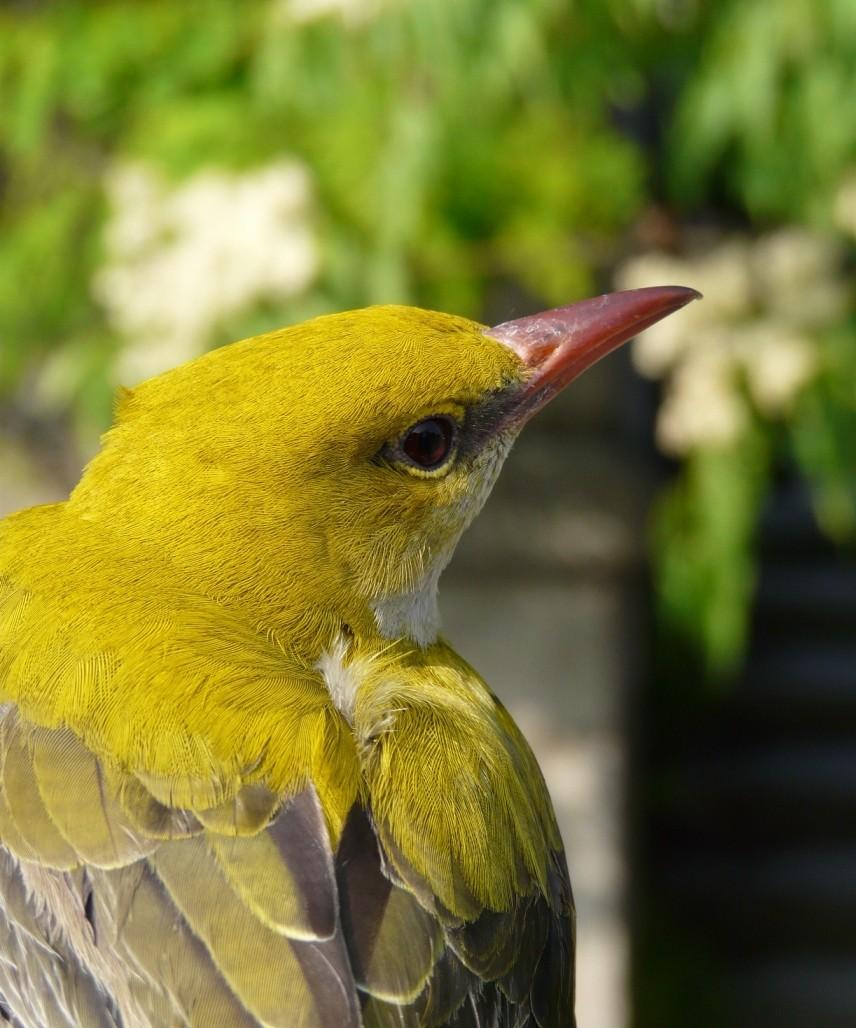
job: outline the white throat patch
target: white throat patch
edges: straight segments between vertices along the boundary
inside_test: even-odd
[[[415,588],[409,591],[395,594],[374,601],[372,608],[380,634],[386,639],[408,638],[420,646],[428,646],[435,642],[438,636],[440,625],[438,602],[438,581],[446,562],[438,562]]]

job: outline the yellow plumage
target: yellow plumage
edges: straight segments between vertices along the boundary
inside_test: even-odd
[[[573,912],[558,832],[538,767],[515,725],[475,672],[436,635],[436,579],[491,486],[519,425],[505,426],[503,404],[532,377],[524,356],[464,319],[403,308],[376,308],[321,319],[216,351],[121,396],[116,425],[67,503],[20,512],[0,525],[0,725],[3,735],[0,804],[0,953],[0,998],[18,1024],[43,1026],[88,1024],[230,1026],[537,1025],[550,1028],[572,1024]],[[440,465],[424,463],[418,447],[449,445]],[[414,444],[407,430],[428,424]]]

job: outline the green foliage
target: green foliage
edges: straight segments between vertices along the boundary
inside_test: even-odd
[[[755,584],[753,549],[757,519],[770,467],[769,447],[763,433],[756,431],[736,445],[716,450],[699,450],[689,457],[679,481],[661,497],[655,514],[653,546],[662,634],[666,640],[683,641],[682,653],[693,646],[713,679],[733,671],[743,653],[746,636],[746,614]]]
[[[807,478],[814,488],[818,520],[829,536],[840,543],[852,545],[856,539],[856,325],[846,324],[827,341],[828,364],[826,371],[805,394],[790,426],[794,452]]]
[[[639,210],[644,196],[642,154],[608,123],[606,95],[611,69],[588,59],[585,89],[565,71],[589,53],[589,40],[573,30],[564,3],[472,0],[390,4],[381,13],[346,28],[336,15],[303,22],[289,17],[287,3],[221,0],[190,4],[68,1],[0,12],[0,165],[2,172],[0,259],[0,385],[7,393],[39,372],[48,353],[67,349],[73,363],[82,357],[78,339],[116,334],[92,293],[92,279],[103,260],[104,182],[114,166],[140,161],[175,183],[208,168],[245,170],[284,157],[305,161],[313,182],[315,228],[322,245],[321,273],[308,293],[278,304],[261,303],[228,320],[228,330],[239,335],[311,313],[380,301],[410,301],[479,316],[491,282],[513,280],[556,304],[591,290],[598,261]],[[83,359],[78,370],[111,388],[110,377]],[[93,396],[89,387],[67,398],[71,409]],[[224,325],[208,341],[221,340]]]
[[[692,203],[702,203],[719,189],[756,219],[828,220],[835,190],[856,153],[856,121],[846,115],[856,88],[856,6],[846,0],[727,0],[707,7],[693,33],[701,44],[698,64],[681,95],[670,139],[670,178],[677,196]]]

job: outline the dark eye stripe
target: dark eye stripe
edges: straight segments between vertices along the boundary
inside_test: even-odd
[[[423,420],[410,427],[401,439],[400,446],[402,451],[410,461],[422,469],[431,470],[438,468],[446,461],[452,449],[455,433],[455,424],[449,417],[435,416]]]

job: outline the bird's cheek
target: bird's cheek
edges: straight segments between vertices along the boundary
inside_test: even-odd
[[[340,517],[330,516],[326,530],[328,554],[342,580],[349,582],[352,588],[365,599],[399,588],[400,582],[408,573],[404,566],[411,548],[412,532],[402,510],[385,505],[381,510],[358,506],[341,513]]]

